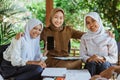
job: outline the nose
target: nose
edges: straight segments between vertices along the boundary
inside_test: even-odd
[[[57,22],[60,22],[60,19],[58,17]]]
[[[42,32],[38,30],[37,29],[36,33],[39,34]]]
[[[93,28],[94,28],[93,24],[91,22],[90,27]]]

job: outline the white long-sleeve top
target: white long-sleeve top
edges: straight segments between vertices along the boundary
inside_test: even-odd
[[[26,65],[26,62],[29,61],[38,61],[39,59],[39,62],[42,58],[42,55],[40,51],[40,44],[39,46],[40,40],[40,36],[36,37],[37,38],[32,38],[30,35],[30,30],[31,30],[36,26],[41,24],[42,26],[43,27],[42,23],[40,23],[42,22],[36,19],[30,19],[26,25],[25,28],[24,36],[23,36],[18,40],[17,41],[14,37],[12,40],[10,45],[3,54],[3,58],[8,61],[10,61],[13,66],[22,66]]]
[[[27,64],[25,63],[29,60],[25,59],[27,60],[23,60],[21,56],[21,52],[24,52],[20,49],[25,46],[21,46],[21,39],[17,40],[14,38],[13,38],[11,42],[10,46],[8,46],[8,48],[6,50],[3,54],[3,58],[8,61],[10,61],[13,66],[19,66],[17,65],[23,66]]]
[[[99,56],[104,57],[106,60],[107,61],[111,63],[116,63],[118,60],[118,50],[116,42],[113,37],[112,39],[109,35],[105,37],[107,38],[104,40],[99,41],[99,43],[96,43],[96,40],[92,39],[84,39],[84,34],[81,39],[80,50],[80,56],[83,57],[83,61],[86,62],[86,60],[95,54]],[[96,38],[97,40],[97,37]]]
[[[116,63],[118,60],[118,51],[117,44],[115,40],[115,39],[108,35],[108,33],[106,33],[104,27],[102,23],[102,21],[99,15],[97,15],[99,14],[95,12],[91,12],[87,14],[86,15],[84,19],[85,27],[86,25],[86,19],[88,16],[95,20],[99,26],[98,30],[96,32],[92,32],[89,28],[88,30],[86,34],[85,34],[81,37],[80,52],[80,56],[83,57],[83,61],[86,62],[87,59],[96,54],[97,55],[105,58],[106,60],[107,61],[111,63]]]

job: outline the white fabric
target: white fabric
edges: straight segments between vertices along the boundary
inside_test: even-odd
[[[90,38],[88,39],[93,38],[97,37],[95,36],[100,36],[104,34],[105,36],[104,32],[105,33],[104,27],[102,23],[102,21],[99,15],[97,15],[99,14],[95,12],[91,12],[87,14],[84,19],[84,24],[86,28],[86,17],[88,17],[88,16],[94,19],[95,20],[96,20],[100,27],[99,28],[97,32],[92,32],[91,30],[87,30],[89,31],[87,32],[85,38]]]
[[[11,61],[11,64],[14,66],[22,66],[26,65],[26,63],[27,61],[40,60],[42,56],[41,55],[39,43],[40,41],[40,36],[37,36],[39,37],[33,39],[33,38],[30,37],[30,30],[34,28],[32,27],[34,27],[40,24],[42,25],[42,29],[43,27],[43,26],[42,22],[36,19],[30,19],[26,25],[25,28],[24,36],[22,37],[18,40],[17,41],[14,37],[12,40],[10,45],[3,54],[4,59],[8,61]]]
[[[119,74],[116,80],[120,80],[120,74]]]
[[[109,80],[105,78],[100,77],[102,78],[98,78],[94,80]]]
[[[2,76],[0,74],[0,80],[4,80]]]
[[[98,54],[96,55],[101,56],[105,58],[106,60],[107,61],[111,63],[116,63],[118,59],[118,51],[116,42],[114,38],[110,38],[112,37],[107,34],[109,33],[105,33],[104,26],[103,28],[102,22],[99,16],[96,12],[91,12],[87,14],[84,19],[86,19],[87,16],[89,16],[93,18],[95,20],[96,20],[99,25],[99,28],[97,32],[93,32],[89,30],[88,31],[87,33],[82,36],[81,40],[80,49],[80,53],[83,58],[83,61],[87,62],[85,61],[89,58],[91,58],[89,57],[95,54]],[[84,20],[85,21],[85,25],[86,25],[86,21]]]

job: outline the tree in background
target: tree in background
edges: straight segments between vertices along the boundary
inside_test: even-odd
[[[16,2],[15,4],[16,0],[1,0],[0,3],[0,45],[6,44],[10,43],[11,38],[15,35],[17,30],[20,29],[21,25],[22,24],[19,24],[21,20],[22,21],[25,19],[21,18],[23,19],[19,18],[21,17],[21,13],[25,12],[27,10],[23,8],[19,5],[18,6],[18,2],[16,6]],[[17,23],[18,25],[16,25]]]
[[[120,41],[120,0],[84,0],[84,2],[83,6],[84,6],[90,10],[88,11],[94,11],[99,12],[102,18],[107,22],[113,24],[109,27],[112,29],[113,27],[114,29],[115,36],[117,41]],[[73,0],[76,1],[78,0]]]
[[[95,11],[99,13],[101,16],[104,22],[103,22],[105,26],[109,27],[111,29],[115,32],[116,40],[119,41],[120,39],[119,40],[120,32],[120,0],[53,0],[54,2],[54,7],[60,7],[64,9],[65,13],[65,22],[66,26],[68,24],[72,26],[74,28],[79,30],[84,31],[86,30],[84,26],[84,20],[83,22],[84,17],[84,13],[85,14],[91,11]],[[25,8],[27,5],[27,9],[31,12],[33,16],[41,20],[45,25],[45,13],[46,15],[45,8],[46,10],[45,5],[45,0],[37,0],[37,2],[34,0],[30,0],[28,3],[28,0],[19,0],[23,2],[24,2],[25,6],[24,4]],[[17,1],[15,0],[3,0],[0,2],[5,1],[7,1],[3,3],[5,3],[5,6],[9,5],[9,7],[8,8],[10,8],[10,4],[11,4],[10,1]],[[72,43],[79,46],[79,41],[73,40],[74,41],[78,43]],[[0,11],[0,15],[2,13],[4,13]],[[8,9],[5,9],[5,11],[8,10]],[[4,4],[2,3],[0,3],[0,4]],[[25,16],[24,20],[26,18]],[[29,2],[32,1],[31,3]],[[2,8],[1,6],[0,8]],[[8,7],[4,7],[6,8]],[[2,19],[1,17],[0,19]]]
[[[65,20],[67,24],[69,24],[73,26],[75,26],[73,27],[79,30],[84,31],[85,31],[85,28],[83,23],[84,15],[85,14],[91,11],[95,11],[99,13],[103,20],[103,24],[105,25],[105,28],[109,28],[110,29],[115,33],[115,37],[117,41],[120,41],[120,0],[68,0],[70,1],[66,0],[54,0],[55,6],[56,7],[60,7],[64,9],[66,13],[66,20]],[[77,43],[80,41],[73,40]],[[73,42],[72,44],[75,44],[75,46],[77,45]]]
[[[30,11],[31,11],[33,17],[35,17],[43,22],[45,26],[45,18],[46,12],[45,8],[46,10],[45,5],[45,0],[40,0],[42,1],[35,1],[37,2],[34,1],[28,4],[26,4],[27,9]]]

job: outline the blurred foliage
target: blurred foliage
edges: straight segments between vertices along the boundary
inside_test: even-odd
[[[15,30],[13,28],[15,27],[15,23],[16,23],[14,19],[15,19],[17,18],[13,16],[19,13],[21,13],[27,11],[23,8],[21,8],[17,3],[17,6],[14,2],[17,0],[1,0],[0,3],[0,45],[1,45],[5,44],[10,43],[11,38],[16,34]]]
[[[68,25],[69,25],[78,30],[82,31],[86,31],[86,28],[84,26],[84,20],[83,22],[84,16],[85,14],[91,11],[95,11],[99,13],[103,21],[104,26],[107,28],[112,29],[110,30],[114,31],[116,40],[119,41],[120,39],[120,0],[53,0],[54,2],[54,7],[62,7],[60,8],[64,9],[65,13],[65,24]],[[39,0],[39,2],[35,2],[34,0],[31,1],[33,2],[29,3],[28,4],[28,0],[21,0],[19,1],[24,1],[25,5],[30,12],[31,10],[32,15],[37,18],[40,19],[45,25],[45,16],[46,12],[45,3],[46,0]],[[21,10],[20,8],[18,9],[12,7],[14,7],[12,2],[16,0],[1,0],[0,3],[0,22],[2,18],[3,19],[2,17],[1,19],[1,14],[3,18],[3,15],[8,16],[10,16],[17,13],[19,11],[12,11],[15,10]],[[80,44],[78,40],[72,40],[72,47],[75,48],[76,48],[76,44],[77,46],[78,47],[77,43],[78,44],[79,43]],[[2,6],[4,7],[1,7]]]
[[[15,32],[12,28],[11,26],[14,26],[10,23],[4,22],[0,24],[0,43],[1,45],[6,44],[8,44],[12,38],[16,33]]]
[[[66,14],[65,16],[66,18],[66,24],[68,24],[74,26],[74,28],[79,29],[77,30],[85,31],[84,22],[83,24],[84,14],[85,14],[89,12],[94,11],[98,12],[103,20],[103,23],[105,27],[112,30],[113,32],[114,34],[115,32],[115,39],[118,41],[120,41],[120,0],[68,0],[70,1],[66,0],[54,0],[55,7],[60,7],[64,9]],[[73,44],[72,47],[74,47],[77,45],[74,43],[79,43],[79,41],[75,40],[71,40],[73,41],[72,44]]]
[[[64,9],[65,13],[65,24],[68,25],[69,25],[78,30],[82,31],[86,31],[86,28],[84,26],[84,20],[83,22],[84,16],[85,14],[91,11],[95,11],[98,12],[103,20],[103,23],[105,27],[112,30],[113,32],[114,30],[116,40],[119,41],[120,35],[120,0],[53,0],[54,2],[54,7],[62,7],[60,8]],[[33,3],[31,6],[30,4],[28,8],[34,15],[35,16],[41,20],[45,23],[45,7],[43,7],[43,5],[44,0],[43,1],[43,2],[37,3]],[[75,48],[76,48],[76,44],[80,42],[77,40],[71,40],[72,42],[72,47]],[[77,47],[79,47],[78,44]]]
[[[14,4],[15,0],[1,0],[0,3],[0,16],[3,17],[1,16],[8,17],[9,17],[13,15],[19,13],[27,11],[25,9],[20,7],[20,6],[15,4],[15,2]]]
[[[113,27],[114,29],[115,37],[117,41],[120,41],[120,0],[85,0],[86,4],[85,2],[85,7],[89,9],[89,11],[95,11],[99,13],[100,13],[101,17],[106,21],[112,24],[111,30]]]
[[[32,13],[33,17],[35,17],[40,20],[45,24],[45,16],[46,12],[45,8],[46,10],[45,5],[45,1],[40,1],[42,2],[34,2],[30,4],[25,5],[27,6],[27,10],[28,8]]]

